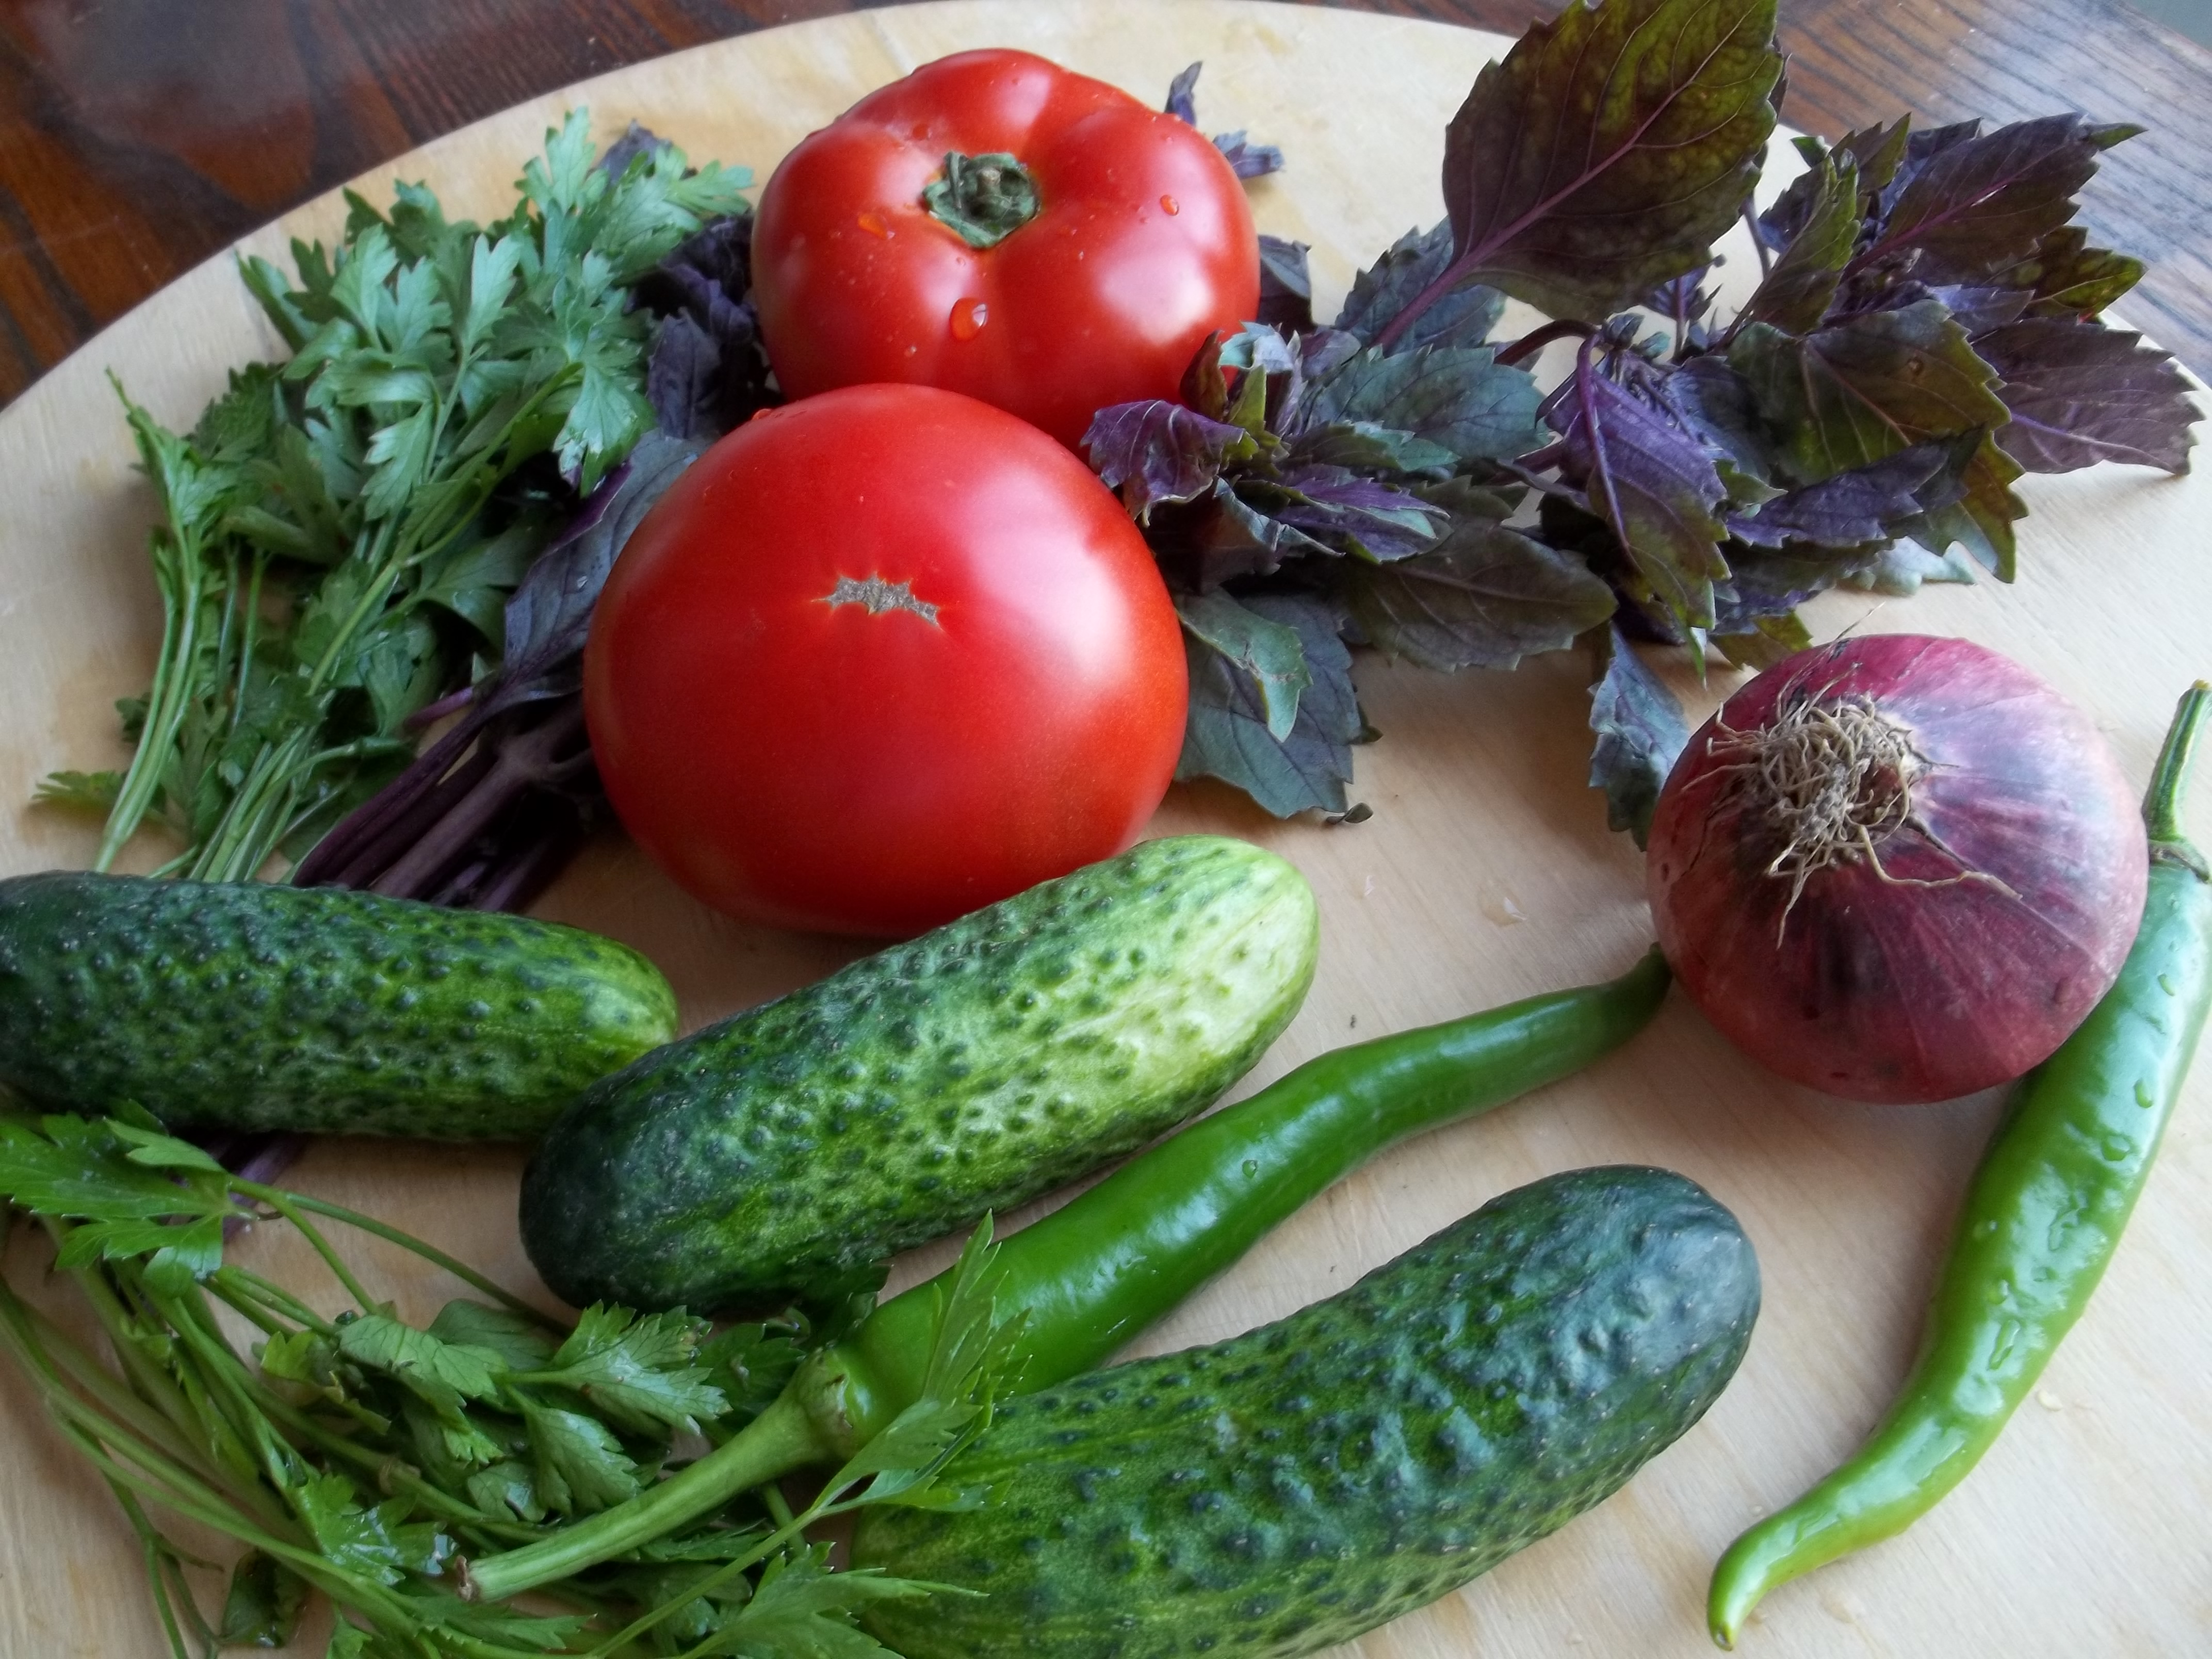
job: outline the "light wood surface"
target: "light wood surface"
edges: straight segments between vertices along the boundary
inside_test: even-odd
[[[1315,1203],[1145,1341],[1148,1352],[1221,1338],[1328,1294],[1498,1193],[1548,1171],[1612,1161],[1665,1164],[1703,1182],[1740,1215],[1763,1261],[1766,1308],[1743,1371],[1706,1420],[1601,1509],[1445,1601],[1357,1644],[1369,1657],[1703,1655],[1705,1576],[1725,1542],[1853,1448],[1902,1376],[1959,1190],[1994,1117],[1995,1094],[1936,1109],[1852,1106],[1779,1083],[1735,1056],[1678,996],[1637,1042],[1580,1078],[1396,1152]],[[2176,1654],[2212,1652],[2212,1066],[2204,1066],[2099,1297],[1983,1468],[1911,1534],[1776,1594],[1741,1644],[1759,1656]],[[947,50],[1018,44],[1154,98],[1183,64],[1203,57],[1202,118],[1285,146],[1291,168],[1253,191],[1262,228],[1309,241],[1324,316],[1360,264],[1407,228],[1437,219],[1442,126],[1501,39],[1415,21],[1224,0],[950,0],[771,30],[623,70],[458,131],[364,183],[380,199],[394,172],[432,183],[454,214],[495,212],[547,125],[581,102],[604,134],[639,118],[702,156],[768,169],[791,143],[867,90]],[[1331,1046],[1618,971],[1649,941],[1639,855],[1586,787],[1585,663],[1558,655],[1509,673],[1437,677],[1361,660],[1362,702],[1384,740],[1358,752],[1364,825],[1277,824],[1218,788],[1177,788],[1156,827],[1248,835],[1296,860],[1321,897],[1325,944],[1313,994],[1247,1088]],[[232,363],[277,352],[225,260],[214,261],[112,325],[0,416],[1,870],[84,865],[94,838],[83,823],[20,806],[44,772],[119,763],[111,702],[141,691],[159,629],[140,533],[150,513],[106,372],[171,423],[188,424]],[[2027,483],[2018,585],[1935,591],[1907,603],[1833,596],[1814,608],[1816,635],[1868,629],[1966,634],[2026,661],[2090,710],[2135,780],[2144,777],[2176,694],[2212,665],[2205,482],[2112,468]],[[0,1391],[0,1655],[151,1659],[164,1650],[121,1515],[10,1375]],[[639,945],[667,970],[694,1024],[816,977],[854,954],[849,945],[742,928],[702,912],[616,838],[592,848],[538,908]],[[535,1286],[514,1232],[517,1152],[329,1142],[310,1153],[294,1183],[386,1216],[516,1285]],[[453,1291],[378,1248],[362,1257],[417,1313]],[[323,200],[244,244],[276,258],[289,234],[334,234],[341,210]],[[313,1277],[297,1249],[264,1237],[246,1244],[282,1276]],[[901,1262],[895,1285],[935,1268],[942,1247]],[[2189,810],[2212,838],[2212,778]],[[19,1238],[15,1279],[34,1277]]]

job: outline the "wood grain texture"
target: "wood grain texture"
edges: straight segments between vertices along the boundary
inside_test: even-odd
[[[897,0],[21,0],[0,9],[0,404],[13,397],[94,331],[213,252],[312,196],[469,122],[584,78],[714,40]],[[1826,137],[1906,112],[1928,120],[2011,119],[2070,109],[2153,129],[2118,154],[2092,191],[2085,219],[2100,240],[2149,259],[2153,273],[2127,307],[2129,317],[2200,370],[2212,362],[2212,53],[2117,0],[1782,0],[1783,38],[1794,59],[1787,119]],[[1324,3],[1516,33],[1559,0],[1328,0]]]
[[[1403,1146],[1319,1199],[1144,1340],[1146,1352],[1225,1337],[1336,1289],[1500,1191],[1556,1170],[1620,1161],[1671,1166],[1702,1182],[1741,1216],[1762,1258],[1766,1307],[1745,1370],[1706,1420],[1599,1510],[1443,1601],[1357,1644],[1364,1659],[1702,1659],[1705,1575],[1728,1540],[1851,1449],[1902,1377],[1959,1192],[1999,1107],[1994,1093],[1938,1109],[1851,1106],[1780,1084],[1743,1061],[1677,998],[1644,1036],[1594,1069],[1497,1114]],[[1756,1659],[2001,1654],[2025,1659],[2212,1652],[2212,1591],[2201,1530],[2212,1496],[2212,1067],[2190,1089],[2154,1177],[2096,1302],[1982,1468],[1911,1533],[1776,1594],[1743,1641]],[[953,0],[739,39],[539,96],[405,158],[459,212],[483,216],[507,198],[517,163],[566,105],[588,102],[603,133],[641,118],[692,150],[767,164],[863,91],[940,52],[995,40],[1025,46],[1126,86],[1153,86],[1202,54],[1209,120],[1265,129],[1297,150],[1299,173],[1254,187],[1261,227],[1312,242],[1319,301],[1331,308],[1370,252],[1441,211],[1433,158],[1442,125],[1497,40],[1405,20],[1205,0]],[[1173,791],[1156,830],[1214,830],[1266,842],[1300,865],[1322,908],[1322,963],[1308,1004],[1245,1087],[1338,1044],[1618,971],[1649,939],[1640,858],[1583,783],[1587,665],[1559,653],[1509,672],[1441,677],[1361,659],[1362,704],[1384,739],[1360,751],[1356,793],[1376,814],[1359,827],[1277,823],[1212,785]],[[235,362],[274,349],[225,260],[198,266],[0,416],[0,872],[86,862],[94,834],[82,820],[18,806],[46,770],[115,763],[110,699],[141,687],[159,635],[140,536],[150,507],[102,373],[119,362],[159,417],[188,422]],[[2090,711],[2132,779],[2145,777],[2177,690],[2203,671],[2212,595],[2201,551],[2212,480],[2108,468],[2028,481],[2019,583],[1934,592],[1905,604],[1831,594],[1810,613],[1818,638],[1867,627],[1966,635],[2024,661]],[[0,1655],[155,1659],[163,1650],[116,1504],[48,1428],[19,1377],[0,1366]],[[851,945],[744,927],[702,912],[613,836],[594,845],[538,908],[642,948],[671,975],[690,1025],[822,975],[852,954]],[[295,1185],[390,1218],[521,1288],[534,1285],[513,1224],[519,1152],[325,1141],[294,1173]],[[379,1247],[363,1266],[417,1318],[455,1288]],[[248,1262],[288,1284],[318,1282],[302,1248],[264,1229],[244,1246]],[[324,198],[247,240],[270,252],[289,234],[331,235],[343,208]],[[896,1286],[942,1265],[942,1245],[902,1260]],[[12,1279],[37,1280],[33,1243],[18,1237]],[[2211,771],[2186,812],[2212,829]],[[1692,697],[1708,708],[1730,687],[1720,678]]]

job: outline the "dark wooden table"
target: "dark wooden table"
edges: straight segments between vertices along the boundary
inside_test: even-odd
[[[578,79],[708,40],[884,0],[0,0],[0,403],[10,399],[99,328],[223,245],[295,204],[453,128]],[[2212,362],[2212,53],[2116,0],[1782,0],[1784,40],[1793,58],[1786,119],[1827,137],[1906,111],[1924,120],[2008,119],[2072,109],[2152,129],[2112,156],[2090,190],[2086,216],[2097,240],[2148,258],[2153,271],[2123,310],[2201,372]],[[1516,33],[1557,0],[1333,0]]]

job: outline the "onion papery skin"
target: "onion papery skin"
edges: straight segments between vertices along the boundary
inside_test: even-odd
[[[2148,870],[2148,836],[2124,775],[2088,716],[2018,664],[1966,640],[1872,635],[1796,653],[1741,687],[1690,740],[1661,793],[1648,840],[1647,886],[1660,944],[1687,994],[1737,1048],[1784,1077],[1834,1095],[1874,1103],[1924,1103],[1956,1097],[2020,1076],[2051,1054],[2112,984],[2142,919]],[[1861,697],[1906,732],[1927,766],[1911,787],[1911,822],[1875,842],[1884,878],[1863,854],[1811,872],[1792,904],[1792,880],[1766,873],[1784,843],[1741,769],[1743,734],[1764,731],[1808,696],[1834,703]]]

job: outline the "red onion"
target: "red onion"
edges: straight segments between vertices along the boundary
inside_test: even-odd
[[[2019,665],[1965,640],[1876,635],[1796,653],[1741,688],[1688,743],[1662,792],[1649,837],[1648,890],[1662,947],[1689,995],[1736,1046],[1783,1076],[1836,1095],[1888,1103],[1946,1100],[2016,1077],[2050,1055],[2112,985],[2138,926],[2145,896],[2148,845],[2132,793],[2088,717]]]

